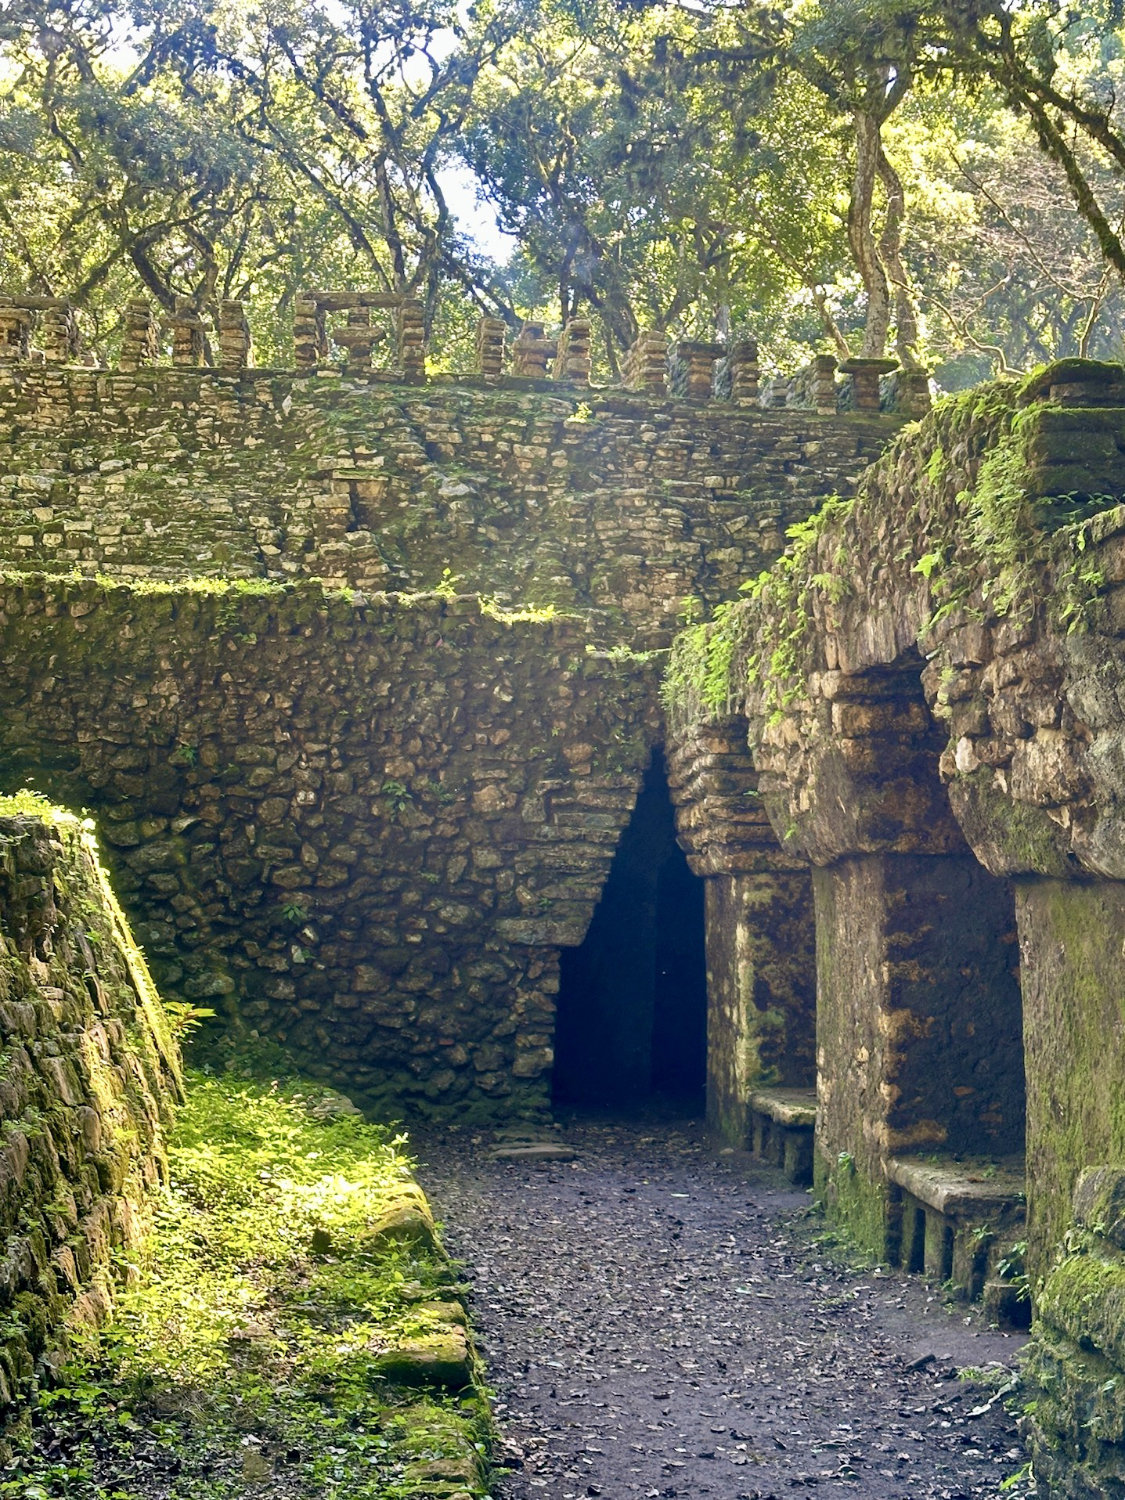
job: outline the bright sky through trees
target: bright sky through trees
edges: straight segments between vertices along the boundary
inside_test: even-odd
[[[403,288],[422,298],[437,359],[465,360],[480,312],[555,322],[581,311],[594,319],[598,368],[611,375],[640,326],[701,335],[743,331],[759,337],[767,364],[792,366],[817,349],[892,351],[954,385],[1065,353],[1121,353],[1125,143],[1118,102],[1124,60],[1119,16],[1067,13],[1045,1],[961,0],[930,6],[891,0],[802,0],[784,14],[757,3],[648,3],[644,0],[457,0],[9,0],[0,21],[0,285],[70,295],[83,307],[94,347],[113,349],[125,297],[143,289],[166,309],[182,296],[204,311],[224,295],[249,303],[261,359],[282,357],[295,290],[311,283]]]

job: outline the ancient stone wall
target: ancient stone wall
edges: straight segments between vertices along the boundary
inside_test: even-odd
[[[782,550],[786,526],[805,518],[826,493],[847,493],[895,428],[886,420],[694,403],[513,381],[394,386],[313,375],[150,368],[131,373],[0,365],[0,561],[30,570],[148,579],[197,577],[318,578],[330,585],[383,589],[430,588],[449,570],[460,589],[513,602],[613,611],[624,633],[639,632],[664,645],[686,595],[718,602]]]
[[[677,831],[693,872],[704,879],[708,996],[708,1122],[730,1142],[744,1144],[748,1137],[750,1092],[757,1085],[811,1086],[815,1081],[815,987],[812,897],[807,862],[782,850],[762,806],[743,719],[721,724],[695,722],[674,736],[669,746],[669,783],[677,808]]]
[[[7,582],[0,597],[0,768],[9,785],[26,778],[91,810],[104,834],[118,885],[164,993],[228,1010],[234,1020],[283,1041],[301,1062],[380,1102],[497,1110],[543,1104],[549,1087],[559,946],[581,941],[659,732],[658,661],[600,647],[582,620],[497,619],[472,598],[381,596],[362,604],[309,583],[258,592],[185,586],[155,589],[41,578]]]
[[[1016,385],[978,391],[941,406],[868,472],[853,505],[829,505],[753,597],[679,642],[667,691],[680,741],[745,718],[758,790],[781,846],[815,865],[818,959],[818,1167],[825,1197],[876,1253],[896,1254],[908,1187],[920,1220],[956,1200],[958,1217],[944,1219],[954,1265],[975,1191],[978,1243],[988,1241],[1002,1204],[988,1182],[1009,1177],[1026,1074],[1026,1179],[1030,1285],[1043,1310],[1035,1369],[1045,1395],[1041,1473],[1051,1495],[1110,1495],[1122,1471],[1120,1424],[1113,1403],[1101,1403],[1084,1438],[1097,1371],[1104,1397],[1123,1376],[1119,1350],[1099,1308],[1098,1286],[1117,1296],[1116,1252],[1075,1239],[1073,1197],[1085,1169],[1119,1161],[1122,1150],[1121,974],[1125,939],[1125,822],[1121,807],[1125,690],[1125,504],[1125,369],[1071,362]],[[909,1257],[939,1269],[948,1258],[927,1227],[925,1250],[911,1246]],[[940,1155],[923,1176],[910,1152],[948,1153],[944,1188]],[[1015,991],[1014,937],[1018,931],[1020,994]]]
[[[12,1422],[21,1401],[64,1346],[68,1323],[99,1324],[111,1309],[114,1252],[135,1248],[145,1225],[144,1190],[157,1181],[162,1161],[162,1130],[178,1087],[178,1058],[151,981],[97,860],[92,836],[77,818],[33,807],[30,799],[0,800],[0,1112],[4,1118],[0,1155],[0,1302],[5,1335],[0,1347],[0,1424]],[[11,1434],[0,1434],[1,1453]]]

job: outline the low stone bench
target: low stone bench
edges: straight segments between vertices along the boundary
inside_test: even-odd
[[[887,1165],[890,1188],[889,1259],[909,1272],[928,1274],[951,1285],[970,1300],[980,1299],[999,1262],[1025,1234],[1025,1182],[1023,1158],[1007,1158],[997,1161],[979,1158],[956,1159],[926,1156],[892,1158]]]
[[[749,1096],[751,1123],[751,1149],[754,1155],[781,1168],[793,1183],[808,1185],[813,1181],[813,1139],[816,1116],[816,1091],[812,1088],[769,1088],[753,1090]]]

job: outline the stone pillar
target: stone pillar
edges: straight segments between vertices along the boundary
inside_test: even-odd
[[[67,299],[44,299],[40,316],[38,335],[45,361],[50,364],[65,364],[76,360],[80,351],[80,337],[74,309]]]
[[[174,366],[197,367],[203,365],[205,357],[205,334],[212,326],[183,298],[177,298],[175,312],[167,319],[172,337],[172,362]]]
[[[555,379],[584,385],[589,383],[591,364],[590,339],[590,322],[585,319],[571,319],[562,329],[553,371]]]
[[[899,1154],[944,1152],[1002,1157],[1022,1149],[1025,1110],[1022,1059],[1019,1047],[1020,994],[1010,886],[989,874],[968,851],[961,854],[858,854],[814,871],[817,947],[818,1176],[834,1211],[874,1256],[885,1257],[891,1230],[887,1162]]]
[[[653,330],[642,330],[627,353],[624,369],[625,382],[630,390],[664,396],[667,390],[669,341],[666,334]]]
[[[905,415],[915,418],[923,417],[932,407],[932,397],[930,387],[930,373],[925,370],[905,370],[900,373],[899,380],[900,397],[897,409]]]
[[[688,399],[704,401],[711,399],[713,392],[714,364],[726,351],[721,343],[698,341],[680,341],[675,348],[675,354],[686,365],[686,383],[685,394]]]
[[[817,412],[822,415],[837,415],[837,397],[836,376],[837,362],[832,355],[823,354],[815,357],[813,364],[812,387],[813,403]]]
[[[250,330],[241,301],[225,299],[220,302],[219,313],[219,368],[225,373],[240,374],[249,366],[251,346]]]
[[[782,408],[787,406],[791,389],[791,381],[785,377],[776,374],[766,382],[760,393],[760,404],[766,408]]]
[[[513,372],[516,376],[528,378],[547,378],[548,364],[556,355],[555,342],[546,340],[542,323],[526,322],[513,346]]]
[[[749,1142],[752,1090],[762,1083],[809,1089],[815,1084],[815,979],[811,890],[807,866],[780,848],[758,797],[744,719],[697,726],[676,731],[668,750],[669,785],[676,808],[677,834],[693,873],[704,878],[708,1006],[707,1116],[710,1126],[731,1144],[743,1148]]]
[[[478,326],[476,343],[477,365],[478,372],[483,376],[498,377],[503,374],[504,368],[507,327],[504,320],[487,316],[481,318]]]
[[[858,412],[878,414],[880,407],[880,377],[898,368],[898,361],[894,359],[862,358],[856,357],[839,364],[840,372],[851,377],[854,409]]]
[[[403,299],[396,312],[396,329],[399,365],[403,379],[407,381],[420,381],[425,379],[425,345],[424,312],[421,302],[413,299]]]
[[[311,371],[328,359],[328,341],[326,315],[315,296],[307,292],[300,292],[294,298],[294,313],[293,330],[295,366],[298,371]]]
[[[760,369],[758,361],[759,351],[757,341],[746,339],[735,342],[730,349],[729,360],[731,375],[731,399],[737,405],[758,405]]]
[[[1121,1420],[1120,1392],[1125,1376],[1125,1352],[1122,1348],[1120,1310],[1125,1303],[1125,1174],[1117,1154],[1113,1163],[1091,1165],[1079,1177],[1073,1201],[1073,1225],[1068,1236],[1066,1255],[1056,1256],[1036,1299],[1036,1318],[1021,1375],[1021,1385],[1035,1398],[1026,1405],[1022,1434],[1033,1461],[1037,1490],[1051,1497],[1087,1497],[1091,1500],[1121,1494],[1125,1481],[1125,1434]]]
[[[30,351],[31,312],[23,308],[15,306],[11,298],[0,296],[0,363],[15,363],[30,360]]]
[[[1122,956],[1125,951],[1125,881],[1077,881],[1031,878],[1016,881],[1016,906],[1021,945],[1025,1051],[1027,1063],[1027,1165],[1034,1191],[1029,1206],[1029,1258],[1033,1279],[1047,1267],[1070,1222],[1072,1197],[1084,1167],[1101,1162],[1125,1162],[1125,1017]]]
[[[349,374],[360,374],[371,371],[373,349],[383,336],[380,330],[372,326],[370,309],[362,306],[354,306],[347,310],[345,326],[331,329],[331,341],[345,351],[345,368]]]
[[[119,361],[119,367],[122,372],[131,373],[156,362],[160,351],[158,322],[151,304],[142,297],[128,300],[125,306]]]

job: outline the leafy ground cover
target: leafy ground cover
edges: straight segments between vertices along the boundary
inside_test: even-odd
[[[169,1146],[170,1177],[158,1198],[145,1264],[123,1267],[112,1324],[97,1334],[76,1335],[59,1382],[42,1390],[27,1427],[27,1447],[0,1474],[0,1497],[28,1500],[226,1500],[243,1492],[276,1500],[383,1500],[482,1495],[490,1425],[465,1328],[455,1269],[440,1249],[413,1178],[404,1138],[364,1120],[343,1101],[306,1088],[195,1074]]]

